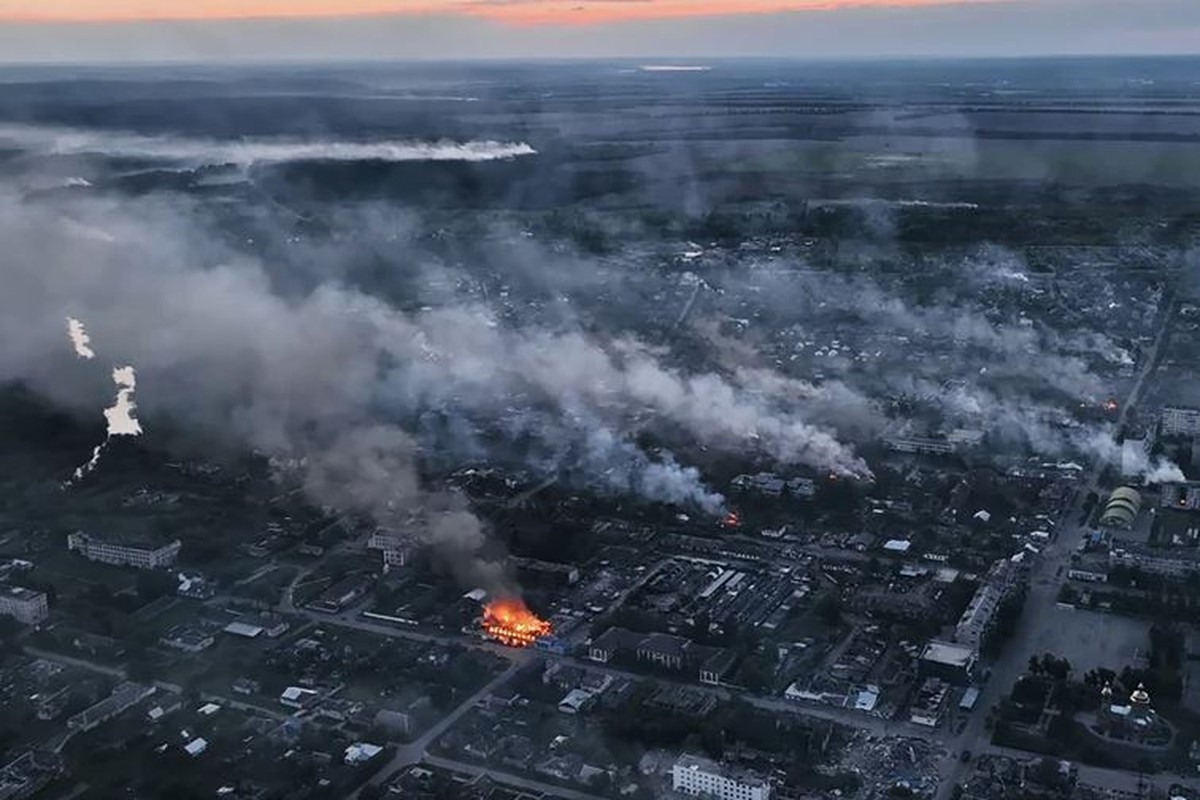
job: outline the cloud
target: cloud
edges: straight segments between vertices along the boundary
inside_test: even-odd
[[[955,2],[933,5],[867,5],[848,7],[827,4],[820,10],[688,16],[627,21],[600,18],[605,9],[594,5],[588,15],[565,10],[557,25],[512,25],[479,14],[509,10],[481,7],[450,13],[448,3],[419,5],[430,13],[318,19],[289,18],[90,23],[0,23],[0,60],[79,63],[84,62],[296,61],[396,59],[590,58],[680,58],[738,56],[802,59],[901,56],[982,57],[1004,55],[1200,53],[1200,4],[1185,0],[995,0],[988,2]],[[628,13],[653,10],[658,3],[617,3],[605,7]],[[518,6],[510,11],[515,16],[539,14],[536,7]],[[726,2],[734,10],[754,7]]]

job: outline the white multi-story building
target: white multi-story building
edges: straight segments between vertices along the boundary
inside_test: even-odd
[[[142,569],[158,569],[173,565],[181,548],[181,543],[177,540],[161,546],[155,547],[131,543],[105,541],[80,532],[68,535],[68,549],[79,553],[89,560],[120,566],[131,566]]]
[[[48,617],[48,606],[47,597],[44,593],[20,587],[8,587],[0,586],[0,615],[9,616],[26,625],[37,625]]]
[[[1195,436],[1200,435],[1200,409],[1187,407],[1167,406],[1161,410],[1161,433],[1165,436]]]
[[[723,767],[709,760],[686,754],[680,757],[672,767],[673,790],[690,795],[717,798],[721,800],[768,800],[772,791],[769,782],[751,774]]]
[[[413,540],[411,535],[392,530],[378,529],[370,537],[368,541],[368,548],[381,551],[385,571],[393,567],[401,567],[406,564],[413,547]]]

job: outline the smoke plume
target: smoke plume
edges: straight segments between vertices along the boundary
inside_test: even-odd
[[[0,142],[6,141],[31,153],[46,155],[102,154],[112,158],[132,158],[180,162],[199,165],[273,163],[297,161],[453,161],[480,162],[535,155],[536,151],[528,144],[487,141],[455,142],[451,141],[423,142],[418,141],[362,142],[323,140],[259,139],[222,140],[171,136],[146,136],[133,133],[37,126],[0,125]]]
[[[471,302],[405,311],[377,296],[327,281],[306,292],[278,293],[262,263],[219,245],[195,208],[183,201],[28,198],[0,194],[0,229],[7,286],[0,299],[0,381],[20,380],[63,405],[85,412],[88,404],[77,375],[62,362],[61,321],[69,309],[88,321],[89,334],[136,365],[141,414],[168,417],[199,438],[254,450],[297,467],[296,474],[313,500],[399,529],[418,519],[413,537],[447,553],[462,579],[503,594],[503,572],[479,556],[485,534],[460,497],[425,487],[419,466],[426,450],[453,459],[461,441],[479,448],[509,428],[539,441],[536,453],[551,468],[578,475],[592,487],[720,512],[724,500],[705,486],[699,473],[667,452],[645,453],[634,440],[640,430],[665,426],[701,445],[845,474],[868,475],[866,465],[832,431],[716,372],[692,372],[663,363],[662,354],[632,339],[603,339],[576,329],[514,324]],[[413,422],[434,411],[457,436],[425,442]],[[133,374],[125,372],[111,424],[118,436],[121,409],[132,410]]]

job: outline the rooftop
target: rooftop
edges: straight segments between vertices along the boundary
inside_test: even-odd
[[[39,597],[43,596],[44,593],[22,587],[10,586],[0,587],[0,592],[3,592],[16,599],[24,601],[30,601],[35,600]]]
[[[744,785],[758,787],[767,785],[766,781],[753,773],[728,765],[720,764],[705,758],[689,754],[682,754],[675,763],[674,768],[695,771],[715,775],[720,775],[728,779],[736,781]]]
[[[962,668],[967,668],[973,663],[975,656],[974,649],[966,646],[953,643],[938,641],[930,641],[926,646],[921,656],[922,660]]]

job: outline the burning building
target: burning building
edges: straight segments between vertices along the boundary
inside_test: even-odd
[[[488,603],[484,608],[482,624],[483,629],[488,637],[502,644],[513,647],[528,647],[541,637],[550,635],[552,628],[549,622],[541,619],[529,609],[520,599],[506,598]]]

